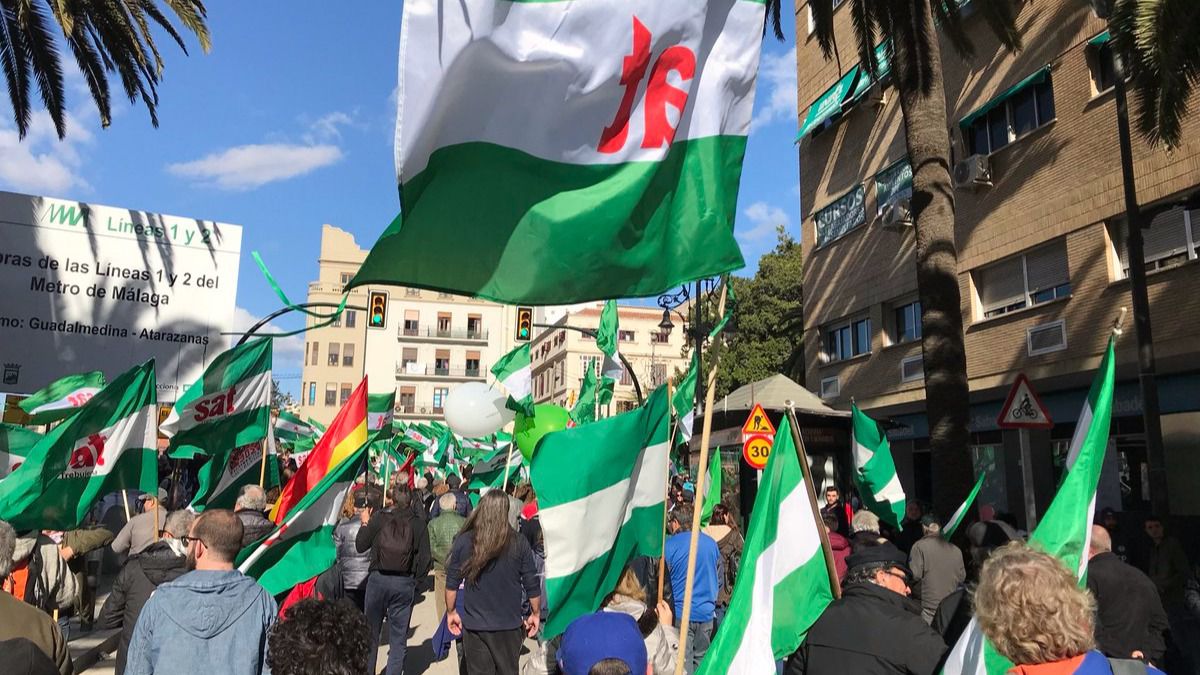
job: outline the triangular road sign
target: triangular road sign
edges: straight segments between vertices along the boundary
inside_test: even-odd
[[[1022,373],[1019,374],[1010,391],[1003,407],[997,419],[997,425],[1002,428],[1051,428],[1054,424],[1046,408],[1032,387],[1027,377]]]
[[[775,434],[776,430],[760,403],[755,405],[742,428],[743,435],[751,435],[758,434],[771,435]]]

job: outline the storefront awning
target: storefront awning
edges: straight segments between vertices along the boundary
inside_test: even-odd
[[[860,66],[859,70],[863,72],[858,79],[852,92],[843,105],[843,109],[849,108],[856,103],[863,97],[873,84],[872,78],[867,75],[866,69]],[[875,54],[878,66],[876,72],[876,81],[881,81],[890,74],[890,63],[888,59],[888,51],[889,43],[885,41],[875,48]]]
[[[986,104],[970,113],[959,121],[959,126],[967,127],[980,118],[986,115],[994,109],[1003,104],[1006,100],[1025,88],[1044,82],[1050,71],[1050,65],[1045,66],[990,100]]]
[[[1105,29],[1105,31],[1094,37],[1088,41],[1088,47],[1098,47],[1110,41],[1111,37],[1109,31]]]
[[[799,141],[819,127],[836,114],[840,114],[842,110],[842,105],[858,80],[860,71],[859,66],[855,66],[846,73],[829,89],[819,97],[809,108],[796,140]]]

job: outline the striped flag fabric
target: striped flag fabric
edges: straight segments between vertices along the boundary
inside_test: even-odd
[[[28,425],[40,425],[49,424],[66,418],[75,412],[105,386],[105,377],[101,371],[92,371],[85,373],[69,375],[55,381],[20,401],[18,405],[30,418]]]
[[[634,0],[618,4],[580,1],[544,2],[407,0],[402,23],[395,144],[397,177],[402,211],[380,236],[348,288],[372,284],[401,285],[450,291],[511,304],[566,304],[602,299],[657,295],[680,283],[741,268],[745,265],[732,231],[743,157],[752,114],[765,4],[749,0],[668,1]],[[430,251],[451,252],[472,265],[451,265]]]
[[[882,521],[899,531],[904,517],[906,498],[897,474],[887,438],[881,426],[852,403],[852,445],[855,468],[854,481],[864,505]]]
[[[719,447],[712,453],[708,468],[708,475],[701,480],[701,485],[697,486],[697,495],[700,490],[704,490],[704,494],[701,512],[701,527],[709,526],[715,505],[721,501],[722,495],[722,482],[721,453]]]
[[[509,408],[523,413],[527,416],[533,416],[532,375],[530,343],[525,343],[504,355],[493,367],[491,371],[499,383],[504,386],[509,396],[507,404]]]
[[[950,540],[961,524],[972,506],[986,479],[986,473],[981,473],[975,485],[962,504],[958,508],[942,528],[942,535],[944,539]]]
[[[696,675],[756,675],[775,672],[775,661],[785,659],[799,647],[810,628],[833,599],[830,577],[819,529],[821,525],[814,511],[792,436],[790,420],[785,416],[779,426],[771,453],[761,479],[729,608]]]
[[[367,443],[367,378],[364,378],[348,399],[291,480],[285,485],[271,514],[272,520],[278,524],[284,522],[290,512],[303,498],[314,487],[331,471],[338,467],[361,446]]]
[[[0,484],[0,520],[6,520],[17,529],[69,530],[79,525],[91,507],[101,496],[123,488],[151,491],[157,487],[157,410],[154,360],[150,360],[120,375],[87,402],[74,414],[50,431],[30,449],[23,463]]]
[[[368,394],[368,432],[382,432],[376,438],[386,438],[391,437],[394,414],[396,391],[388,393],[378,394]]]
[[[699,368],[696,353],[693,353],[689,369],[675,390],[672,403],[681,437],[686,444],[692,439],[695,414],[695,395]]]
[[[185,459],[200,455],[226,455],[233,449],[265,439],[269,425],[272,384],[272,339],[260,338],[227,350],[216,357],[197,381],[190,386],[174,405],[161,427],[161,433],[171,439],[168,453],[171,457]]]
[[[1115,383],[1115,340],[1111,337],[1075,427],[1067,458],[1067,472],[1053,500],[1029,539],[1029,545],[1056,557],[1077,574],[1081,586],[1085,584],[1092,524],[1094,519],[1098,485],[1108,444]],[[942,673],[946,675],[1001,675],[1008,672],[1014,665],[998,654],[983,634],[977,622],[973,619],[948,656]]]
[[[665,387],[658,388],[641,408],[596,422],[544,435],[532,460],[531,478],[538,495],[540,517],[547,554],[545,576],[549,614],[545,625],[546,639],[562,633],[573,619],[597,610],[603,600],[615,587],[629,558],[639,555],[661,556],[664,537],[665,486],[668,479],[669,407]]]
[[[230,452],[213,456],[198,472],[198,487],[190,508],[199,513],[207,508],[233,508],[241,487],[252,484],[259,484],[260,474],[263,478],[262,487],[268,490],[280,485],[281,480],[273,435],[269,434],[266,440],[252,442],[235,448]]]
[[[604,354],[604,358],[601,370],[601,388],[599,396],[600,405],[606,405],[611,401],[615,383],[621,379],[624,373],[624,368],[618,357],[619,327],[619,314],[615,300],[609,300],[604,303],[596,333],[596,342],[599,349]]]
[[[571,419],[577,424],[589,423],[595,421],[597,416],[598,394],[598,379],[594,368],[588,367],[585,371],[582,383],[581,383],[578,397],[570,412]],[[589,360],[588,365],[592,365]]]
[[[332,536],[334,528],[340,519],[346,496],[363,467],[367,451],[365,442],[345,457],[343,461],[314,485],[288,513],[287,518],[262,540],[246,548],[239,554],[237,562],[239,571],[255,579],[273,596],[289,591],[296,584],[310,579],[329,569],[337,555]]]
[[[472,465],[472,471],[471,478],[468,484],[468,489],[479,490],[481,493],[491,489],[500,489],[505,483],[506,466],[507,470],[507,480],[511,483],[525,461],[516,446],[510,446],[507,450],[501,449]]]
[[[0,480],[4,479],[23,463],[30,450],[42,439],[43,435],[23,426],[5,423],[0,423]]]
[[[280,411],[276,420],[274,431],[276,440],[281,443],[291,444],[303,438],[312,438],[317,433],[315,428],[295,414],[285,411]]]

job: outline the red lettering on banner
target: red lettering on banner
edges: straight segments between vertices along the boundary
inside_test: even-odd
[[[599,152],[609,154],[618,152],[624,147],[627,139],[630,118],[637,90],[649,64],[651,34],[635,15],[632,20],[633,24],[633,43],[631,53],[624,57],[620,83],[626,88],[613,122],[603,130],[598,148]]]
[[[73,469],[82,469],[104,464],[103,452],[105,447],[106,438],[98,434],[93,434],[87,437],[87,442],[73,451],[69,461],[69,467]]]
[[[230,388],[227,392],[223,392],[210,398],[198,400],[195,405],[194,422],[203,422],[211,418],[234,413],[234,398],[236,394],[236,386]]]

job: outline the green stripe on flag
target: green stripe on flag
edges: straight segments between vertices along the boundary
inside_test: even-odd
[[[4,423],[0,423],[0,481],[7,476],[24,461],[25,457],[44,436],[23,426]]]
[[[545,629],[547,638],[560,634],[577,616],[597,610],[606,595],[613,590],[628,560],[635,555],[661,556],[664,534],[662,525],[665,506],[665,488],[668,477],[668,452],[669,408],[665,386],[655,391],[642,408],[594,423],[547,434],[539,443],[532,461],[531,478],[539,496],[539,513],[547,550],[546,577],[548,616]]]
[[[228,455],[233,449],[264,439],[270,424],[270,409],[272,385],[272,340],[261,337],[219,354],[207,368],[199,380],[191,385],[175,404],[161,428],[162,433],[170,438],[169,455],[176,458],[190,458],[198,455]]]
[[[877,422],[866,415],[852,403],[852,448],[855,466],[854,479],[861,499],[865,507],[898,532],[905,513],[906,498],[897,473],[885,432]]]
[[[17,405],[30,416],[29,425],[41,425],[48,424],[64,419],[72,414],[105,386],[105,377],[101,371],[92,371],[85,373],[68,375],[53,382],[22,400]]]

